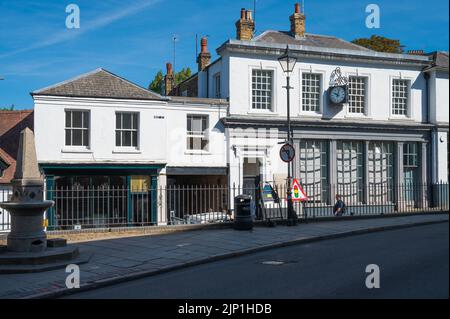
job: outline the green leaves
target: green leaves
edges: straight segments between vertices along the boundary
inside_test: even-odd
[[[369,38],[361,38],[350,41],[353,43],[367,48],[376,51],[380,52],[393,53],[404,53],[404,47],[399,40],[390,39],[382,36],[373,35]]]
[[[158,71],[153,80],[150,84],[148,89],[159,94],[163,94],[163,91],[164,77],[162,70]]]
[[[159,94],[163,94],[164,82],[164,77],[165,77],[162,71],[158,71],[153,80],[150,84],[149,87],[150,90]],[[180,72],[176,72],[174,75],[174,86],[177,86],[178,84],[191,77],[192,73],[191,69],[189,67],[187,68],[183,68]]]

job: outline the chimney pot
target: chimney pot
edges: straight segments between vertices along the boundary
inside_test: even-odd
[[[201,42],[201,51],[202,53],[206,53],[207,51],[207,39],[206,37],[202,37]]]
[[[198,57],[197,56],[198,70],[201,71],[202,71],[210,64],[211,60],[211,55],[207,48],[207,39],[206,37],[202,37],[201,42],[201,51]]]
[[[251,10],[247,10],[246,13],[246,19],[247,21],[251,21],[253,20],[252,17],[252,12]]]
[[[243,8],[241,10],[241,20],[245,20],[246,18],[246,10],[247,9]]]
[[[173,68],[171,63],[169,62],[167,64],[166,62],[166,67],[167,73],[166,71],[167,75],[169,75],[173,74]]]
[[[301,13],[300,10],[300,5],[301,4],[297,3],[295,5],[295,12],[296,14],[300,14]]]
[[[410,55],[425,55],[425,51],[423,50],[408,50],[407,54]]]
[[[174,87],[174,81],[173,68],[171,63],[169,62],[167,63],[166,64],[166,74],[164,78],[165,92],[163,93],[167,96],[172,95]]]

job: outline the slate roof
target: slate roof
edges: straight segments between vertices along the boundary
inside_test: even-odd
[[[41,95],[52,96],[81,97],[94,98],[129,99],[146,100],[160,100],[164,98],[158,94],[135,84],[102,68],[100,68],[77,77],[40,90],[35,91],[30,94],[33,96],[37,96]]]
[[[431,60],[431,66],[430,66],[425,70],[432,70],[436,69],[440,70],[444,70],[448,71],[449,69],[449,52],[438,51],[430,54]]]
[[[227,100],[223,99],[206,98],[192,97],[174,96],[170,96],[170,101],[168,102],[180,103],[184,103],[184,104],[188,103],[197,104],[220,105],[224,105],[225,106],[229,105],[229,102]]]
[[[330,36],[319,35],[311,34],[306,33],[304,37],[297,37],[293,36],[290,32],[282,31],[277,31],[269,30],[264,32],[260,35],[254,38],[253,41],[257,42],[274,43],[288,45],[299,45],[315,47],[337,49],[341,49],[363,51],[373,51],[366,48],[352,43],[336,37]]]
[[[5,184],[9,184],[14,175],[20,135],[20,132],[27,127],[33,130],[34,126],[33,115],[33,110],[24,110],[20,111],[0,111],[0,161],[4,162],[7,166],[3,176],[0,177],[0,185]]]

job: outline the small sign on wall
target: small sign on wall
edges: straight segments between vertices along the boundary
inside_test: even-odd
[[[150,188],[150,176],[131,176],[131,192],[134,193],[138,193],[147,192]]]

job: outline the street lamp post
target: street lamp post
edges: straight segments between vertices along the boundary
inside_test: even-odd
[[[290,73],[292,73],[296,63],[297,59],[291,55],[289,48],[288,45],[284,54],[278,58],[278,60],[283,70],[286,75],[287,85],[283,88],[286,88],[287,92],[287,140],[289,145],[293,146],[293,133],[291,128],[290,111],[290,91],[292,88],[290,85]],[[288,225],[292,226],[297,224],[297,216],[293,206],[292,193],[291,184],[292,186],[292,175],[293,171],[292,166],[292,161],[287,163],[288,167],[287,189],[288,211]]]

